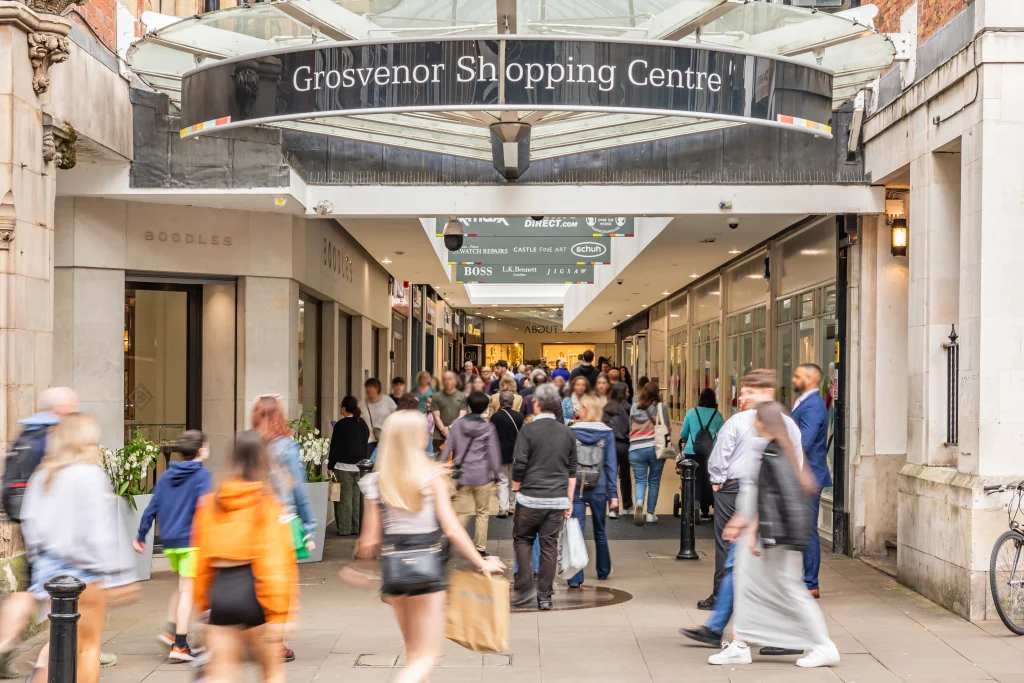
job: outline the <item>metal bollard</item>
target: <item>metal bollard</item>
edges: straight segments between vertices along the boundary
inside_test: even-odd
[[[681,481],[682,495],[681,508],[680,547],[676,560],[698,560],[699,556],[695,550],[695,520],[694,516],[696,493],[696,469],[699,463],[687,457],[681,463]]]
[[[363,478],[373,470],[375,464],[369,459],[365,459],[358,462],[356,465],[359,471],[359,479]],[[359,520],[359,531],[361,531],[364,513],[364,500],[360,489],[358,494],[359,498],[360,513]]]
[[[87,586],[76,578],[66,575],[61,575],[45,583],[44,587],[51,599],[48,670],[48,683],[74,683],[77,679],[77,624],[81,615],[78,611],[78,598]]]

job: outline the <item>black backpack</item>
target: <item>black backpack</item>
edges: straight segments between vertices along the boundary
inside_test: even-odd
[[[578,440],[576,441],[577,459],[577,477],[580,481],[581,489],[596,486],[600,481],[604,459],[605,442],[603,439],[592,445],[584,444]]]
[[[706,460],[710,455],[714,448],[716,439],[709,430],[709,427],[713,422],[718,413],[717,408],[706,425],[701,422],[699,410],[695,409],[698,422],[700,427],[693,439],[693,450],[695,455],[702,459]]]
[[[5,470],[3,474],[2,503],[8,518],[16,522],[20,522],[21,508],[23,499],[29,480],[45,454],[46,441],[49,431],[49,426],[40,425],[28,427],[19,435],[6,459]]]

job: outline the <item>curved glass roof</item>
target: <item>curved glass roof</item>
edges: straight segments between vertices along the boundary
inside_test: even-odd
[[[129,65],[144,81],[180,106],[182,74],[210,61],[322,42],[495,35],[593,36],[637,40],[665,40],[782,56],[834,71],[833,107],[838,108],[892,64],[896,50],[889,38],[850,17],[755,0],[284,0],[241,6],[187,18],[147,34],[128,50]],[[488,126],[509,118],[509,112],[454,111],[340,116],[269,124],[276,126],[407,148],[486,160],[492,159]],[[736,122],[672,116],[564,111],[514,111],[514,119],[532,124],[531,159],[543,159],[680,136],[744,124]]]

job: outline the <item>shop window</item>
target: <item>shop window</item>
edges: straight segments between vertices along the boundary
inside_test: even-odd
[[[303,415],[315,426],[320,427],[318,404],[320,393],[320,337],[319,333],[320,311],[320,303],[308,295],[300,293],[298,304],[298,377],[297,392],[298,414],[292,417]]]
[[[682,421],[687,408],[686,397],[686,374],[688,350],[687,339],[687,330],[683,330],[669,334],[668,345],[669,364],[668,371],[668,388],[667,401],[671,420]]]
[[[739,379],[752,370],[766,366],[766,335],[765,324],[767,313],[767,306],[759,306],[758,308],[734,314],[727,318],[726,359],[730,381],[729,412],[734,415],[738,410]]]
[[[558,360],[565,360],[566,368],[571,370],[573,366],[582,360],[582,356],[588,350],[595,354],[595,363],[597,358],[596,346],[593,344],[543,344],[541,350],[542,356],[546,358],[549,367],[555,368]]]
[[[406,357],[407,353],[405,331],[406,330],[407,318],[393,311],[392,316],[392,351],[391,378],[400,377],[405,378]],[[356,390],[361,392],[361,387],[357,387]]]
[[[515,364],[524,362],[524,346],[520,343],[506,343],[502,344],[485,344],[485,364],[492,367],[499,360],[506,360],[511,366]],[[549,359],[549,364],[554,368],[554,363],[553,359]]]
[[[713,389],[720,405],[721,397],[719,383],[719,364],[720,324],[717,320],[694,327],[695,338],[693,350],[693,372],[694,386],[691,396],[693,405],[697,405],[700,392],[707,388]]]

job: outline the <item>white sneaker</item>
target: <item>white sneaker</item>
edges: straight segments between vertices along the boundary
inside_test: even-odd
[[[801,658],[796,661],[796,665],[800,667],[807,668],[825,667],[834,665],[839,663],[840,659],[840,655],[836,646],[833,642],[829,641],[828,645],[811,649],[806,656]]]
[[[646,516],[646,523],[655,523],[658,521],[658,517],[654,514],[648,513]]]
[[[709,664],[715,665],[738,664],[750,664],[752,660],[749,646],[743,643],[727,643],[723,642],[723,648],[721,652],[710,656],[708,660]]]
[[[608,515],[610,519],[617,519],[619,515],[617,510],[611,510]]]

